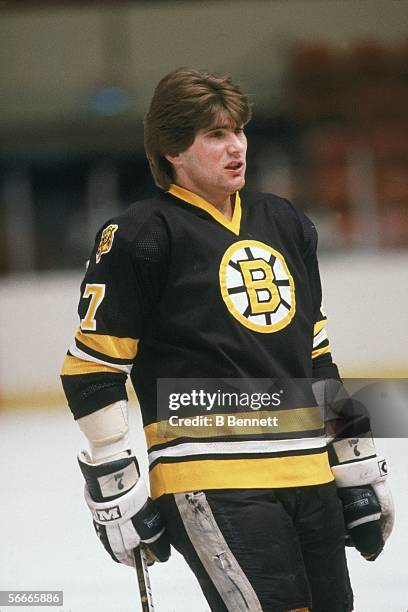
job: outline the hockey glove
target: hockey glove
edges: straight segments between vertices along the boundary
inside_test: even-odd
[[[373,441],[369,438],[345,439],[334,443],[338,458],[349,454],[343,452],[345,448],[352,449],[356,452],[367,457],[347,463],[340,463],[331,467],[338,489],[338,494],[342,502],[347,533],[349,540],[348,545],[354,545],[367,560],[374,561],[381,552],[392,530],[394,522],[394,509],[392,496],[387,481],[387,465],[385,459],[376,456]]]
[[[91,459],[86,451],[82,451],[78,457],[79,465],[85,479],[85,500],[92,513],[94,526],[98,537],[113,560],[127,565],[134,566],[133,550],[142,543],[147,547],[147,552],[152,554],[154,560],[165,561],[170,557],[170,545],[157,506],[154,501],[149,498],[145,482],[139,475],[138,465],[135,456],[128,451],[128,456],[96,465],[91,463]]]

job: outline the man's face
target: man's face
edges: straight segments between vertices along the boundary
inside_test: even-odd
[[[245,185],[245,178],[247,141],[242,127],[236,127],[225,117],[220,119],[211,127],[199,131],[190,147],[176,156],[173,161],[176,181],[179,185],[186,188],[216,204],[220,203]]]

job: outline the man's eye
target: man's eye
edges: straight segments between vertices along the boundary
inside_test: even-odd
[[[221,138],[223,137],[223,133],[222,130],[217,130],[213,132],[213,136],[216,138]]]
[[[243,128],[237,128],[233,131],[235,131],[235,134],[243,134],[244,131]]]

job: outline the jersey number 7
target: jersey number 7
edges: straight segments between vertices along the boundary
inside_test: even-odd
[[[90,302],[85,316],[80,322],[80,326],[82,330],[92,331],[96,331],[96,322],[95,318],[97,310],[101,303],[105,295],[105,284],[86,284],[85,290],[83,295],[83,299],[90,298]]]

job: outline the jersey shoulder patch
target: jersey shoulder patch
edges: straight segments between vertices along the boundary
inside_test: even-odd
[[[118,228],[118,224],[110,224],[103,230],[101,236],[98,248],[96,254],[96,263],[100,262],[102,255],[108,253],[111,249],[113,244],[115,233]]]

